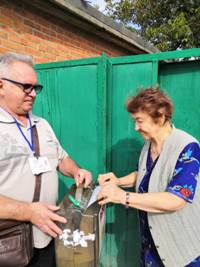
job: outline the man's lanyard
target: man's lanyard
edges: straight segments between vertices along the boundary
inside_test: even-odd
[[[16,119],[16,118],[11,115],[15,122],[22,136],[30,148],[33,153],[35,154],[34,148],[33,135],[32,124],[30,118],[28,113],[26,116],[28,118],[29,122],[30,129],[31,135],[31,143],[25,135],[21,128],[21,126],[17,120]]]

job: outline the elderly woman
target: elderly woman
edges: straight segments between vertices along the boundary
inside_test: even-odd
[[[138,94],[127,101],[127,109],[131,116],[135,122],[135,130],[141,134],[145,141],[144,145],[139,158],[138,170],[118,179],[113,173],[99,175],[99,182],[101,186],[101,190],[98,196],[100,204],[105,204],[110,202],[123,204],[128,207],[139,209],[141,240],[142,244],[141,259],[141,266],[151,266],[155,267],[168,266],[166,267],[200,266],[200,188],[198,184],[200,155],[200,149],[198,141],[193,137],[187,133],[172,126],[171,121],[173,106],[171,101],[160,89],[148,88],[139,92]],[[136,193],[132,193],[121,189],[136,185]]]

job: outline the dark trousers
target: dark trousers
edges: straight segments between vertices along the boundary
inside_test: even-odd
[[[52,240],[47,247],[40,249],[34,248],[34,253],[33,257],[31,261],[27,266],[28,267],[56,267],[55,256],[55,247],[54,240]]]

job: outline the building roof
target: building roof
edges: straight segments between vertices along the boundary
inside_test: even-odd
[[[80,0],[45,0],[47,1],[39,0],[29,1],[29,4],[35,6],[45,12],[51,15],[61,18],[66,21],[83,29],[99,36],[104,39],[114,43],[126,49],[134,54],[151,53],[159,52],[159,50],[139,36],[135,33],[127,29],[122,23],[118,23],[93,7],[86,1]]]

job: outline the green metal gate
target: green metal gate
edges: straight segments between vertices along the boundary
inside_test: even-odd
[[[181,61],[181,59],[200,56],[200,49],[191,49],[183,51],[166,52],[157,54],[133,56],[107,59],[105,55],[99,58],[44,64],[36,66],[40,81],[45,87],[43,92],[36,101],[34,111],[48,120],[53,127],[62,145],[79,164],[92,171],[95,179],[98,173],[102,173],[106,171],[113,171],[119,176],[125,175],[136,168],[139,155],[143,142],[140,136],[134,132],[134,125],[125,109],[125,101],[127,97],[134,94],[138,88],[159,84],[174,101],[175,111],[173,120],[176,126],[185,130],[200,139],[200,111],[199,107],[200,93],[200,60]],[[126,209],[119,205],[108,205],[107,216],[106,233],[102,253],[100,267],[139,267],[139,239],[137,213],[134,209]],[[60,175],[60,184],[59,197],[60,200],[72,182]],[[180,60],[175,62],[174,58]]]
[[[82,166],[92,171],[95,180],[99,171],[104,172],[105,168],[106,141],[105,130],[106,107],[104,102],[106,90],[106,77],[105,64],[106,66],[105,56],[98,58],[52,63],[37,65],[36,68],[40,82],[44,85],[43,92],[37,98],[34,108],[34,112],[47,119],[53,127],[60,142],[72,158]],[[60,175],[59,200],[61,199],[73,182],[74,181]]]

